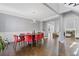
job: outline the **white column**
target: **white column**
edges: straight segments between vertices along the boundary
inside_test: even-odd
[[[55,21],[54,24],[54,32],[57,32],[57,21]]]
[[[60,20],[59,31],[59,41],[62,43],[64,43],[65,38],[64,35],[64,21],[63,16],[64,15],[60,14]]]

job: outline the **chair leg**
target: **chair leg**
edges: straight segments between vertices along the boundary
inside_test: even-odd
[[[16,47],[17,43],[15,42],[14,41],[14,46],[13,47],[16,52]]]
[[[21,43],[21,48],[23,45],[23,40]]]
[[[25,46],[29,45],[28,44],[28,42],[25,42]]]
[[[38,46],[38,42],[36,40],[36,48]]]
[[[22,42],[19,42],[19,47],[23,46],[22,45]]]
[[[31,47],[32,49],[33,44],[31,41]]]
[[[24,40],[24,48],[26,46],[26,42]]]
[[[36,43],[37,47],[39,47],[39,39]]]

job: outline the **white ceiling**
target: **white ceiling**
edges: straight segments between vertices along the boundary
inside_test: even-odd
[[[63,13],[71,10],[71,9],[65,6],[64,3],[48,3],[48,5],[52,8],[58,13]]]
[[[43,21],[58,15],[59,14],[57,14],[52,10],[43,4],[41,3],[3,3],[1,4],[0,5],[0,13],[4,13],[17,16],[22,17],[29,19],[36,20]],[[66,11],[69,9],[65,8],[66,7],[59,3],[51,3],[53,4],[48,4],[49,6],[59,13],[64,12],[62,11]]]

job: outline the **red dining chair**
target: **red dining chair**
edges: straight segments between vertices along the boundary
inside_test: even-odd
[[[44,42],[44,33],[39,33],[38,35],[39,37],[38,42],[39,40],[39,44],[43,44]]]
[[[38,35],[36,33],[35,38],[36,43],[38,40]]]
[[[25,37],[23,36],[19,36],[22,42],[25,40]]]
[[[27,35],[31,35],[31,33],[27,33]]]
[[[22,32],[19,36],[22,42],[26,41],[25,40],[25,34],[23,33]]]
[[[37,35],[36,33],[35,38],[36,43],[40,38],[38,37],[40,37],[38,33]]]
[[[41,38],[43,42],[44,40],[44,33],[41,33]]]
[[[44,38],[44,33],[41,33],[42,39]]]
[[[39,45],[39,41],[41,36],[38,34],[35,35],[36,46],[38,46]]]
[[[43,37],[43,33],[40,33],[39,36],[39,41],[41,45],[42,43]]]
[[[19,43],[19,46],[21,42],[24,42],[24,38],[25,37],[21,36],[14,35],[14,46],[15,44],[14,48],[16,49],[17,44]]]
[[[21,40],[21,46],[23,43],[25,47],[25,34],[23,33],[22,32],[19,36]]]
[[[25,35],[25,42],[27,42],[29,46],[31,44],[32,47],[32,42],[33,44],[32,39],[32,35]]]
[[[20,40],[17,35],[14,35],[14,46],[15,44],[14,48],[16,49],[17,43],[21,41]]]
[[[39,34],[40,37],[39,37],[41,41],[42,37],[42,33]]]

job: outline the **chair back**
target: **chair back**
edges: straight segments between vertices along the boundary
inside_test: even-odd
[[[18,40],[18,36],[16,35],[14,35],[14,41],[17,42]]]
[[[44,38],[44,33],[41,33],[41,37]]]
[[[35,39],[37,42],[40,38],[40,35],[38,34],[35,35]]]
[[[19,36],[22,42],[23,41],[25,40],[25,34],[20,34]]]
[[[32,35],[26,35],[25,37],[25,41],[28,42],[32,42]]]

